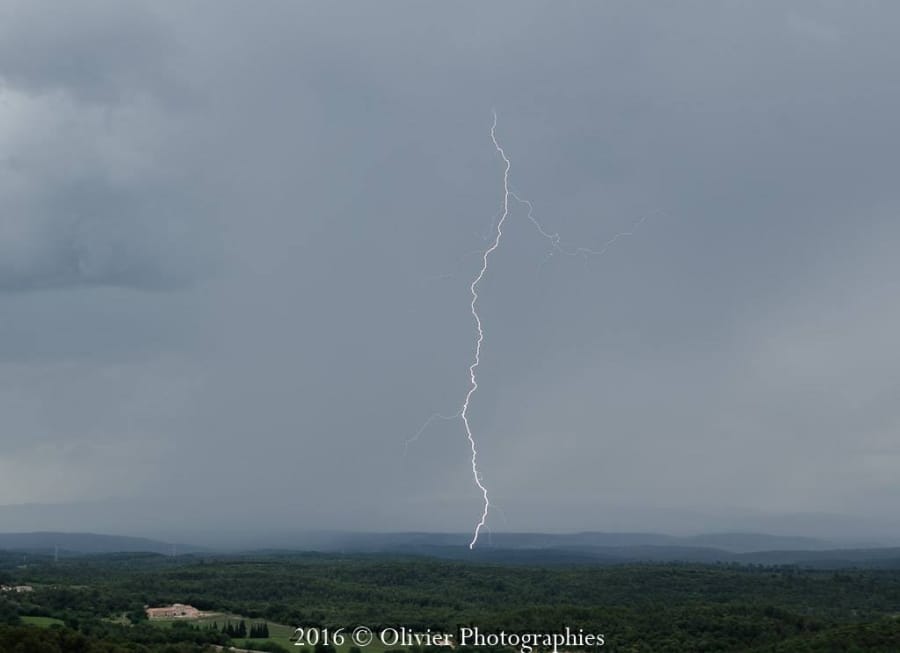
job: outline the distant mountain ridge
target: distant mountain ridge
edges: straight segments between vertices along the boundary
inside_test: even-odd
[[[272,553],[280,551],[313,551],[353,555],[409,555],[498,564],[578,564],[609,565],[654,562],[679,562],[700,564],[783,565],[836,569],[849,567],[900,568],[900,547],[855,548],[813,538],[781,536],[753,533],[726,533],[689,536],[676,536],[653,533],[613,533],[591,532],[563,534],[517,533],[496,533],[484,537],[474,551],[468,549],[469,535],[449,533],[306,533],[259,536],[260,545],[230,551],[234,553]],[[0,533],[0,550],[46,554],[58,552],[60,556],[125,553],[182,554],[215,552],[190,545],[169,543],[148,538],[101,534],[39,531],[26,533]]]
[[[287,534],[274,539],[282,550],[309,550],[355,554],[415,555],[466,561],[477,561],[501,564],[594,564],[607,565],[650,562],[678,562],[702,564],[725,564],[792,565],[821,568],[872,567],[900,569],[900,547],[858,547],[814,538],[748,533],[724,533],[689,536],[676,536],[654,533],[616,533],[588,532],[568,534],[498,533],[484,535],[473,552],[468,549],[469,534],[414,533],[305,533],[294,538]]]
[[[131,552],[141,552],[165,554],[196,552],[198,547],[164,542],[147,538],[89,533],[43,532],[23,533],[0,533],[0,549],[30,552],[58,552],[63,555],[71,553],[84,554],[93,554]]]

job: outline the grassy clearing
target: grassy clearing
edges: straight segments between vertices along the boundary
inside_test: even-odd
[[[284,647],[290,651],[303,651],[304,648],[310,651],[314,650],[314,646],[296,647],[291,638],[295,630],[295,627],[268,622],[270,637],[266,640],[255,639],[237,640],[236,646],[249,649],[254,649],[253,644],[265,641],[272,641]],[[363,648],[364,653],[382,653],[387,649],[377,641]],[[346,631],[343,633],[346,643],[340,646],[334,646],[339,653],[346,653],[354,644],[350,641],[350,632]],[[404,647],[390,647],[396,649],[401,649]]]
[[[106,618],[104,621],[121,625],[131,625],[131,621],[126,613],[120,613],[118,616]]]
[[[295,628],[290,626],[267,622],[269,630],[269,638],[265,639],[254,639],[236,640],[236,646],[244,648],[253,649],[255,643],[266,641],[274,642],[282,646],[291,651],[299,651],[300,649],[296,648],[290,639],[294,632]],[[244,619],[249,628],[250,620]]]
[[[263,642],[275,642],[290,651],[302,651],[304,647],[296,647],[291,639],[296,627],[266,621],[269,629],[269,637],[265,639],[234,639],[232,645],[238,648],[254,650]],[[149,621],[150,624],[161,627],[170,627],[176,623],[187,623],[195,626],[200,625],[206,626],[215,623],[220,629],[229,621],[235,624],[243,620],[249,628],[252,623],[256,623],[265,620],[252,619],[238,615],[221,613],[194,619],[156,619]],[[383,653],[387,649],[377,641],[364,648],[365,653]],[[346,653],[353,643],[346,643],[342,646],[336,646],[338,653]],[[349,633],[345,633],[345,638],[349,640]],[[315,647],[307,646],[311,652]]]
[[[37,616],[22,616],[21,619],[23,623],[40,627],[45,628],[55,625],[63,626],[64,622],[59,619],[49,617]]]
[[[192,619],[178,618],[149,620],[149,624],[159,627],[171,627],[175,624],[184,623],[194,626],[208,626],[215,623],[220,630],[228,622],[236,624],[242,620],[249,626],[263,620],[256,620],[234,614],[220,613],[215,613],[208,616]],[[270,637],[266,639],[233,639],[233,645],[239,648],[253,649],[255,644],[268,641],[274,642],[292,651],[297,650],[289,639],[294,631],[293,627],[281,624],[277,624],[267,621]]]

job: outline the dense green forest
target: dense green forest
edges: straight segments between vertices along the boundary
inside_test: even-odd
[[[566,627],[605,634],[605,651],[900,651],[900,570],[863,570],[821,571],[792,568],[658,564],[610,566],[520,566],[475,564],[420,558],[294,554],[165,557],[151,554],[86,556],[61,560],[0,554],[0,583],[30,583],[34,592],[0,594],[0,651],[31,653],[141,651],[178,653],[207,650],[211,644],[229,644],[237,633],[186,622],[166,629],[145,621],[144,606],[182,602],[209,611],[240,615],[258,627],[267,623],[326,628],[351,627],[362,624],[374,629],[399,626],[455,632],[460,626],[476,625],[484,632],[557,632]],[[40,627],[26,623],[33,617],[54,617],[63,624]],[[252,648],[279,650],[278,644],[262,640]]]

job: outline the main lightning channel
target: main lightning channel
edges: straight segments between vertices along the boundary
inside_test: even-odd
[[[499,247],[503,233],[503,225],[509,214],[509,200],[511,193],[509,187],[509,173],[511,165],[510,161],[496,137],[497,115],[494,110],[491,131],[491,139],[505,166],[503,178],[504,192],[502,213],[497,221],[493,243],[483,252],[481,269],[470,285],[471,300],[470,308],[477,330],[477,337],[473,361],[469,368],[470,387],[465,397],[460,414],[471,449],[471,467],[474,480],[483,497],[483,508],[481,516],[475,527],[472,539],[469,545],[470,550],[474,548],[481,530],[485,525],[490,507],[488,491],[482,481],[477,462],[478,453],[476,443],[468,417],[468,412],[471,399],[478,388],[476,372],[479,365],[484,336],[483,326],[477,310],[478,292],[477,287],[487,272],[489,257]]]
[[[496,137],[497,115],[494,110],[490,133],[493,144],[504,164],[502,211],[496,216],[491,244],[484,250],[476,253],[481,254],[482,262],[480,270],[469,286],[471,296],[470,309],[477,331],[473,362],[469,367],[470,384],[460,411],[449,415],[438,413],[431,415],[416,433],[405,442],[405,451],[436,420],[462,419],[471,450],[471,466],[473,478],[483,498],[483,508],[469,545],[470,550],[475,547],[482,529],[486,529],[487,517],[492,505],[478,465],[478,448],[469,419],[469,410],[472,399],[479,387],[476,373],[481,361],[481,353],[484,340],[484,329],[477,307],[479,298],[478,287],[488,271],[490,255],[499,248],[503,235],[503,227],[510,211],[510,198],[528,207],[527,218],[534,226],[542,237],[548,240],[551,246],[550,256],[556,253],[570,257],[581,256],[585,258],[602,255],[620,238],[632,236],[648,217],[646,215],[637,220],[629,230],[616,233],[598,249],[583,247],[568,248],[564,246],[558,233],[552,233],[545,229],[535,216],[533,203],[521,197],[512,190],[509,183],[510,159]]]

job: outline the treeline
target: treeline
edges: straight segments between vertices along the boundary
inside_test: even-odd
[[[109,624],[93,628],[83,626],[78,630],[67,627],[40,628],[28,625],[0,625],[0,651],[7,653],[208,653],[212,644],[226,644],[227,640],[221,634],[199,633],[190,629],[162,629],[148,626],[133,628]]]
[[[265,639],[270,636],[267,622],[252,623],[248,629],[244,620],[240,620],[237,624],[232,624],[229,620],[220,629],[217,622],[210,623],[209,628],[216,631],[221,632],[231,638],[246,639]]]
[[[494,566],[427,559],[372,556],[276,555],[251,557],[117,558],[112,561],[101,556],[7,571],[18,581],[34,583],[36,592],[15,597],[21,614],[40,614],[61,618],[73,629],[84,631],[98,618],[128,613],[137,628],[144,627],[142,605],[178,602],[248,617],[243,637],[240,623],[225,623],[208,633],[224,640],[250,638],[261,622],[336,628],[362,623],[374,629],[402,625],[410,628],[454,631],[459,625],[477,625],[483,631],[554,632],[564,625],[606,635],[606,651],[644,650],[649,651],[801,651],[805,645],[824,645],[832,636],[876,642],[868,650],[900,650],[887,645],[900,622],[888,619],[900,604],[900,572],[893,570],[812,571],[793,568],[656,564],[609,567],[578,567]]]

